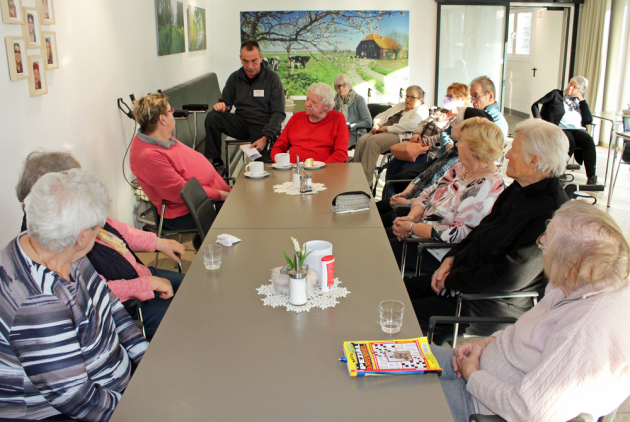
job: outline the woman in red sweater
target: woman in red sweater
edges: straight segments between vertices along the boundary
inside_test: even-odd
[[[157,209],[161,210],[162,200],[168,200],[164,215],[164,227],[170,229],[195,229],[195,224],[180,194],[185,184],[193,177],[197,179],[209,197],[215,200],[217,212],[231,189],[216,171],[213,165],[201,154],[172,137],[171,134],[175,125],[173,114],[174,109],[169,105],[167,96],[161,93],[147,95],[136,102],[133,113],[140,127],[132,142],[130,150],[130,166],[140,185]]]
[[[327,163],[345,163],[348,159],[348,143],[349,133],[343,113],[333,110],[335,93],[329,85],[324,83],[316,83],[309,86],[304,112],[299,112],[293,115],[277,140],[271,152],[271,156],[275,163],[275,154],[290,152],[291,162],[296,162],[296,156],[299,156],[301,161],[312,158],[316,161],[321,161]]]

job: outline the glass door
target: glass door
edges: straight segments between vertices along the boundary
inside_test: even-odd
[[[509,11],[507,5],[464,5],[444,4],[438,3],[438,30],[436,84],[436,105],[441,106],[448,86],[455,81],[469,84],[472,79],[478,76],[487,75],[495,84],[497,92],[497,102],[502,110],[504,78],[504,50],[507,36],[506,27],[506,17]]]

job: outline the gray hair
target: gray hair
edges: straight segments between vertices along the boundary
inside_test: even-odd
[[[521,122],[516,125],[514,131],[514,136],[522,135],[523,143],[523,147],[528,158],[537,154],[540,158],[540,162],[535,170],[536,171],[546,177],[558,177],[562,175],[566,169],[569,147],[569,143],[568,139],[564,133],[558,126],[540,119],[529,119]]]
[[[584,93],[587,88],[589,83],[587,79],[585,77],[581,76],[575,76],[569,81],[575,81],[579,87],[580,93]]]
[[[480,76],[473,79],[470,84],[471,89],[477,84],[481,84],[484,95],[485,94],[492,92],[495,99],[496,99],[496,90],[495,85],[489,77],[484,75],[485,76]]]
[[[350,90],[352,90],[353,86],[352,82],[350,78],[347,74],[340,74],[336,76],[334,81],[334,85],[339,85],[348,84]]]
[[[33,185],[45,174],[52,172],[57,172],[82,167],[76,158],[69,152],[63,151],[47,152],[42,149],[39,149],[32,152],[26,157],[19,181],[15,188],[19,202],[23,202],[30,192]]]
[[[325,83],[313,83],[308,89],[308,91],[322,98],[322,101],[325,106],[328,106],[329,109],[332,109],[334,105],[334,101],[336,94],[332,87]]]
[[[411,90],[416,92],[420,100],[424,100],[425,94],[425,93],[421,87],[417,85],[412,85],[407,88],[406,91],[410,91]]]
[[[30,193],[25,200],[28,232],[47,252],[60,253],[75,244],[82,230],[104,225],[107,216],[110,199],[106,188],[99,178],[81,169],[72,169],[67,171],[50,173],[43,176],[34,184]]]
[[[608,287],[618,287],[628,283],[630,248],[620,228],[610,215],[594,206],[579,200],[565,202],[556,213],[547,231],[546,252],[543,256],[544,267],[551,284],[561,288],[566,292],[571,292],[589,284],[598,290]]]

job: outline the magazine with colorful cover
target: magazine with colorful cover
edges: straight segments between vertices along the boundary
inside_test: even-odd
[[[344,342],[344,354],[347,360],[348,371],[351,377],[364,376],[400,375],[409,374],[438,373],[442,371],[436,359],[432,354],[426,337],[410,339],[383,341],[352,341]]]

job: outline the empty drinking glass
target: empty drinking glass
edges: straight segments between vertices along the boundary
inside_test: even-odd
[[[395,333],[399,332],[402,326],[403,315],[405,306],[402,302],[395,300],[386,300],[379,303],[380,316],[380,321],[381,329],[386,333]]]
[[[221,254],[222,246],[215,244],[210,244],[202,247],[203,254],[204,260],[204,264],[207,270],[216,270],[220,268],[221,264]]]

